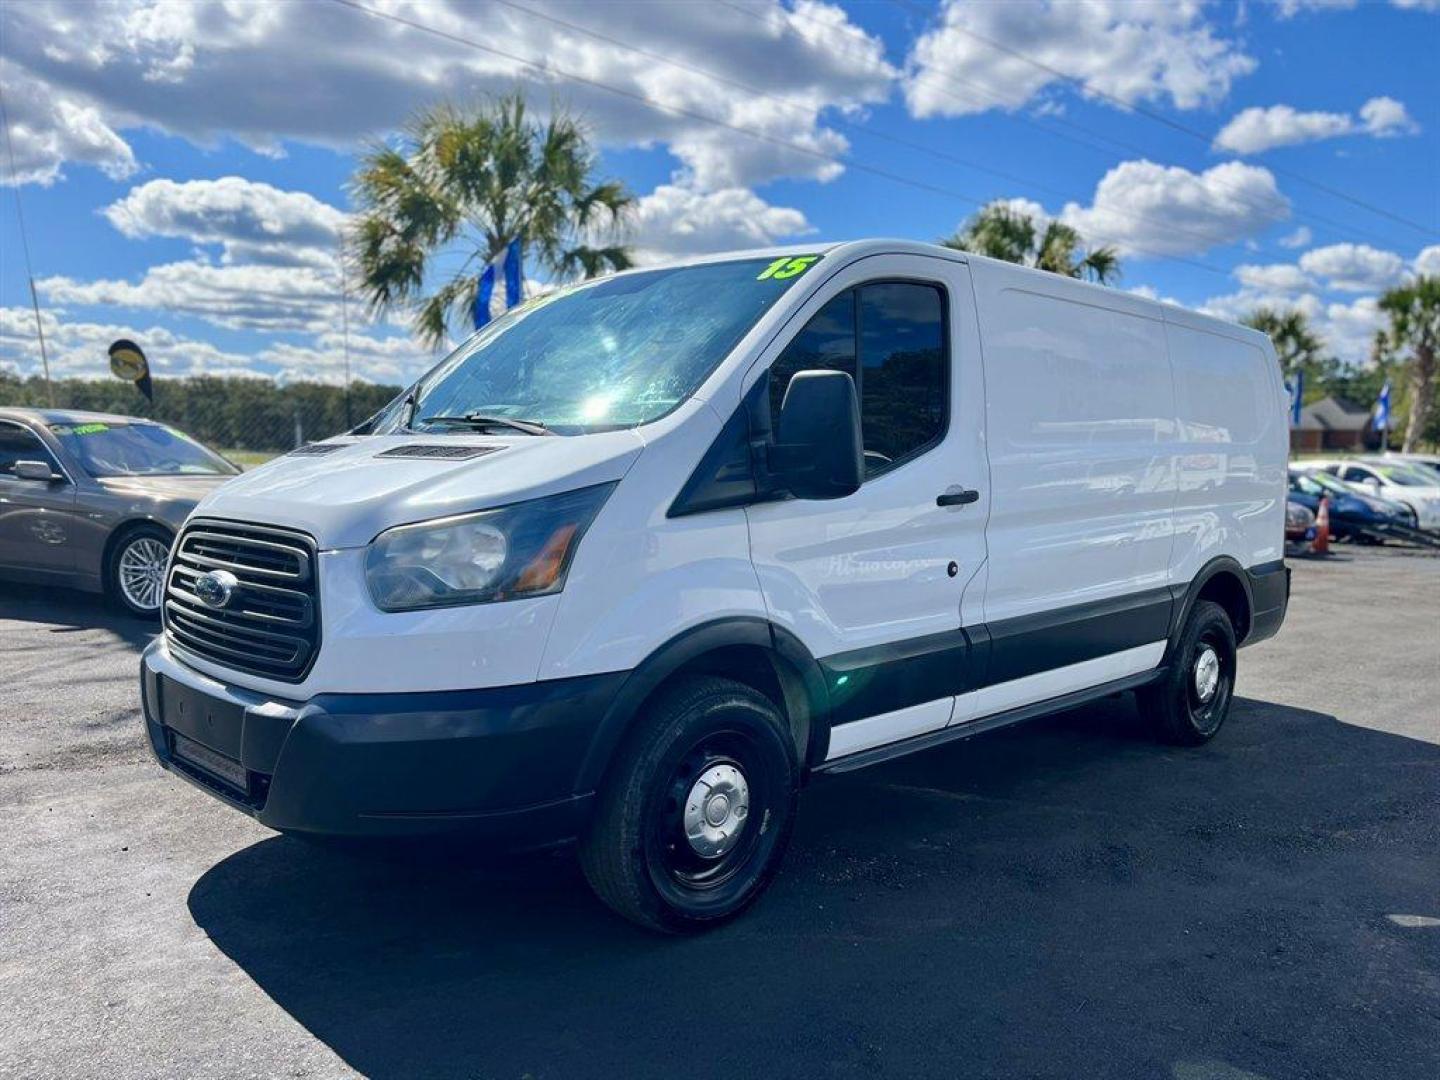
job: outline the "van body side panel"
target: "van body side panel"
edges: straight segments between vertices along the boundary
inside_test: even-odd
[[[1121,294],[1109,295],[1061,278],[978,261],[973,268],[983,345],[987,403],[986,424],[992,492],[987,537],[989,556],[984,619],[992,626],[1102,600],[1149,592],[1167,586],[1175,487],[1173,471],[1174,399],[1163,325],[1151,304]],[[1153,641],[1148,624],[1143,620],[1111,644],[1134,647]]]
[[[1282,559],[1288,435],[1279,400],[1272,352],[1251,340],[1199,324],[1182,323],[1171,317],[1165,325],[1175,377],[1178,442],[1176,460],[1177,496],[1174,545],[1168,570],[1171,584],[1187,585],[1204,565],[1219,555],[1231,556],[1246,570]]]
[[[540,680],[631,670],[662,646],[702,623],[733,617],[766,618],[766,608],[750,557],[744,509],[730,508],[673,518],[666,513],[691,471],[722,429],[722,419],[707,403],[691,400],[678,411],[681,415],[655,434],[592,525],[573,561],[540,664]]]

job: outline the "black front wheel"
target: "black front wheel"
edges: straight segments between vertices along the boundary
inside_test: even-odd
[[[680,933],[712,926],[739,913],[758,897],[774,876],[788,840],[799,787],[798,757],[782,714],[765,696],[739,682],[711,677],[689,678],[662,693],[628,737],[599,796],[596,818],[580,846],[581,864],[596,895],[619,914],[649,929]]]
[[[1227,716],[1233,694],[1236,670],[1236,639],[1234,629],[1226,610],[1215,602],[1201,601],[1195,605],[1173,650],[1171,663],[1161,680],[1139,694],[1140,709],[1152,720],[1159,735],[1165,741],[1181,745],[1199,745],[1208,741],[1219,731]]]

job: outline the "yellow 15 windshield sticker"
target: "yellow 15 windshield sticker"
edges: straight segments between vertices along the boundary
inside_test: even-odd
[[[770,263],[757,277],[756,281],[789,279],[804,273],[809,267],[819,260],[819,255],[792,256],[783,256]]]

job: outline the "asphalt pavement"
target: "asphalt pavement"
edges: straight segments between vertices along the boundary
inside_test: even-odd
[[[137,656],[149,632],[81,594],[0,586],[0,1077],[683,1077],[1167,1077],[1183,1080],[1440,1076],[1440,559],[1405,552],[1343,549],[1331,562],[1296,562],[1291,615],[1278,638],[1242,652],[1237,700],[1225,731],[1206,748],[1179,751],[1150,740],[1129,696],[815,784],[803,796],[795,841],[775,888],[740,921],[700,938],[648,937],[601,909],[564,853],[494,861],[458,849],[352,857],[277,836],[160,771],[144,747],[136,695]]]

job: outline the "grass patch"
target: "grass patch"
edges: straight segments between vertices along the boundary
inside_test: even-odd
[[[265,463],[280,455],[283,451],[276,452],[226,449],[219,451],[224,457],[243,468],[249,469]]]

